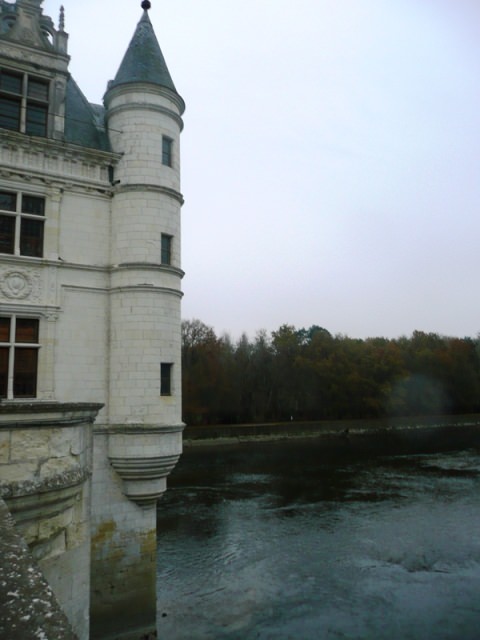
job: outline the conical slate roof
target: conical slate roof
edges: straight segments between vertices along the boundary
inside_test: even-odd
[[[134,34],[120,66],[114,80],[109,83],[108,89],[124,84],[140,82],[145,82],[158,85],[169,89],[176,93],[177,92],[171,77],[147,12],[145,9],[142,17],[137,26]]]

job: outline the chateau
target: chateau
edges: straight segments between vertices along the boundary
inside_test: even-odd
[[[150,1],[144,0],[136,30],[115,76],[108,84],[102,105],[90,104],[69,73],[68,37],[62,7],[57,28],[41,9],[42,0],[0,1],[0,495],[15,522],[15,531],[22,537],[78,638],[144,638],[156,628],[156,502],[166,488],[166,478],[182,452],[180,344],[181,265],[180,260],[180,136],[184,103],[174,85],[149,18]],[[15,611],[17,594],[10,589],[5,611]],[[33,636],[7,617],[23,640]]]

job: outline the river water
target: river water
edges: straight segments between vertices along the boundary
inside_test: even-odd
[[[169,489],[158,507],[158,631],[161,640],[253,640],[319,639],[392,640],[478,640],[480,636],[480,450],[394,456],[327,453],[319,440],[257,443],[213,448],[193,447],[186,450],[169,482]]]

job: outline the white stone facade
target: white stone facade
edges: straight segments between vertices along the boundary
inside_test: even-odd
[[[134,40],[105,96],[104,108],[88,104],[68,74],[67,38],[61,13],[59,30],[41,13],[41,0],[18,0],[14,5],[0,0],[0,194],[15,194],[19,203],[25,194],[44,200],[43,249],[40,256],[23,255],[22,250],[0,252],[0,318],[38,319],[36,393],[16,398],[14,356],[10,356],[0,424],[0,486],[9,506],[9,484],[20,491],[25,481],[33,492],[46,468],[60,483],[64,456],[51,451],[57,440],[75,457],[81,437],[84,473],[76,495],[81,507],[66,506],[43,521],[40,512],[23,532],[29,544],[34,545],[39,526],[59,540],[38,545],[38,560],[53,570],[47,576],[81,640],[88,638],[89,597],[85,586],[91,584],[91,638],[103,638],[116,631],[132,629],[132,638],[155,627],[155,552],[156,500],[166,488],[166,477],[178,459],[182,449],[180,307],[181,302],[180,143],[184,105],[169,76],[145,10],[134,37],[153,46],[155,62],[151,76],[142,63],[136,68]],[[21,129],[30,103],[27,95],[18,130],[1,113],[13,102],[7,81],[17,75],[29,84],[31,76],[48,86],[48,118],[44,135],[31,135]],[[14,430],[19,414],[26,405],[51,407],[40,426],[36,408],[25,419],[25,433]],[[90,408],[82,429],[65,426],[71,413],[81,411],[79,403]],[[2,210],[0,198],[0,248],[3,219],[6,225],[14,213]],[[19,437],[25,445],[22,459],[14,452]],[[83,528],[81,537],[72,536],[72,522]],[[1,343],[0,347],[17,353],[17,345]],[[166,237],[168,257],[161,252]],[[61,541],[70,540],[69,554]]]

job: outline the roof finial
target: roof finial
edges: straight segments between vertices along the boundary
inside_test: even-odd
[[[151,8],[151,2],[148,0],[143,0],[141,4],[142,10],[143,8],[146,12],[147,11]]]
[[[65,16],[64,7],[62,4],[60,8],[59,25],[59,31],[64,31],[65,25]]]

